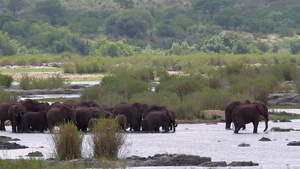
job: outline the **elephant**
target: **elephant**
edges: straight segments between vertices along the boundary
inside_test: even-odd
[[[169,117],[170,124],[169,125],[169,129],[174,131],[175,133],[175,127],[177,127],[177,123],[175,121],[176,116],[174,112],[166,108],[168,107],[159,105],[152,104],[142,104],[140,108],[140,112],[142,116],[142,120],[143,119],[147,116],[149,112],[154,111],[166,111]],[[142,130],[145,131],[149,130],[148,129],[145,123],[143,122],[142,126]],[[158,129],[155,130],[158,131]],[[163,128],[164,130],[164,127]]]
[[[127,119],[127,123],[128,123],[130,127],[130,132],[133,128],[134,131],[140,131],[141,125],[141,119],[142,121],[140,110],[142,104],[137,102],[136,102],[132,104],[124,103],[120,103],[114,107],[113,111],[111,112],[115,115],[114,116],[120,115],[118,114],[125,115]]]
[[[91,131],[94,126],[100,119],[96,118],[91,118],[88,123],[89,132],[90,131]]]
[[[42,110],[46,110],[47,108],[47,104],[41,103],[39,101],[32,99],[27,99],[24,101],[22,101],[22,104],[26,107],[26,111],[32,111],[37,112]]]
[[[67,106],[70,107],[76,107],[78,103],[77,101],[73,100],[66,100],[68,101],[64,101],[62,104]]]
[[[252,122],[254,126],[253,133],[257,133],[257,128],[259,123],[260,117],[260,115],[264,116],[265,122],[265,126],[264,133],[268,128],[268,123],[269,117],[268,110],[267,106],[262,103],[258,102],[255,102],[251,104],[242,104],[236,107],[234,110],[232,114],[232,118],[235,128],[234,133],[238,133],[238,132],[242,127],[251,122]]]
[[[105,114],[106,112],[102,109],[100,109],[96,107],[77,107],[76,110],[76,117],[78,130],[80,130],[86,132],[88,127],[88,122],[89,124],[90,119],[95,118],[99,119],[100,118],[105,118]]]
[[[8,102],[4,102],[0,104],[0,122],[1,122],[0,126],[0,130],[5,130],[3,131],[7,130],[5,128],[5,121],[10,119],[8,114],[8,110],[12,105],[17,104],[18,104],[18,102],[12,101],[6,101]]]
[[[244,101],[236,101],[228,102],[230,103],[226,104],[225,109],[225,119],[226,123],[225,127],[226,129],[230,129],[231,124],[232,120],[232,113],[234,109],[238,106],[242,104],[250,104],[252,103],[248,100]],[[242,128],[245,129],[245,126]]]
[[[159,128],[161,127],[166,131],[164,132],[169,132],[170,120],[171,120],[169,115],[169,111],[164,111],[166,110],[161,111],[157,111],[156,110],[149,112],[145,117],[142,122],[143,130],[146,131],[159,131]],[[173,128],[175,129],[175,127]],[[173,131],[175,132],[175,130]]]
[[[93,100],[83,100],[85,101],[80,101],[77,105],[77,107],[83,107],[81,106],[86,107],[95,107],[102,108],[102,107],[97,101]]]
[[[8,115],[11,122],[12,128],[12,132],[14,133],[18,132],[18,133],[22,132],[22,115],[23,117],[25,113],[26,115],[26,110],[25,106],[19,103],[17,104],[15,104],[11,106],[10,107],[8,110]]]
[[[65,105],[61,105],[60,107],[54,107],[49,109],[46,116],[47,116],[47,121],[48,127],[51,131],[55,125],[60,125],[58,124],[63,123],[69,121],[70,121],[75,124],[77,123],[76,114],[76,110],[75,108],[71,108]]]
[[[60,108],[62,105],[62,103],[60,102],[55,102],[51,104],[48,111],[52,108],[57,107],[55,108]]]
[[[125,115],[120,114],[116,116],[116,120],[123,131],[126,131],[127,127],[127,119]]]
[[[28,132],[36,130],[42,133],[44,133],[43,132],[47,125],[47,114],[46,110],[42,110],[38,112],[31,112],[33,111],[27,112],[23,115],[22,120],[23,132]]]

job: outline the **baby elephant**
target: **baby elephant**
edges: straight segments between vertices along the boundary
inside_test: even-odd
[[[47,121],[46,116],[47,112],[44,110],[40,110],[42,111],[36,112],[31,111],[26,113],[25,113],[23,117],[22,118],[23,132],[28,132],[36,130],[42,133],[43,132],[47,125]]]

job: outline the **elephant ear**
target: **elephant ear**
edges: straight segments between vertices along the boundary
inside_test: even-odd
[[[174,121],[176,117],[175,113],[171,110],[167,110],[167,113],[171,120]]]
[[[268,109],[267,108],[264,104],[260,103],[254,103],[256,104],[256,108],[259,110],[260,114],[264,116],[268,115],[267,112],[268,114]]]

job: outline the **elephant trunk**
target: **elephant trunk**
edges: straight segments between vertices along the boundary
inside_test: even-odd
[[[266,117],[265,115],[265,126],[264,133],[268,128],[268,120],[269,120],[267,115]]]

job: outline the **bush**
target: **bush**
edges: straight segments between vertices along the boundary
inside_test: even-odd
[[[0,85],[5,87],[8,88],[10,87],[13,81],[13,78],[11,76],[5,75],[0,74]]]
[[[52,140],[54,144],[54,153],[56,158],[60,160],[67,160],[80,158],[81,156],[82,147],[83,135],[78,131],[76,126],[70,123],[65,123],[67,124],[61,124],[59,127],[59,132],[55,134],[52,134]]]
[[[1,95],[0,99],[0,103],[7,101],[18,101],[18,94],[14,92],[6,92],[1,86],[0,89],[0,95]]]
[[[43,79],[39,79],[34,77],[29,77],[28,74],[23,74],[21,79],[20,84],[21,89],[25,90],[36,89],[56,89],[64,85],[64,81],[66,81],[58,75],[52,75],[52,77],[47,78]]]
[[[118,158],[118,154],[120,150],[121,147],[125,142],[126,135],[125,134],[121,132],[118,122],[114,119],[102,119],[92,127],[92,137],[91,135],[92,140],[92,145],[94,152],[94,156],[97,158],[104,158],[110,160],[117,160]]]

